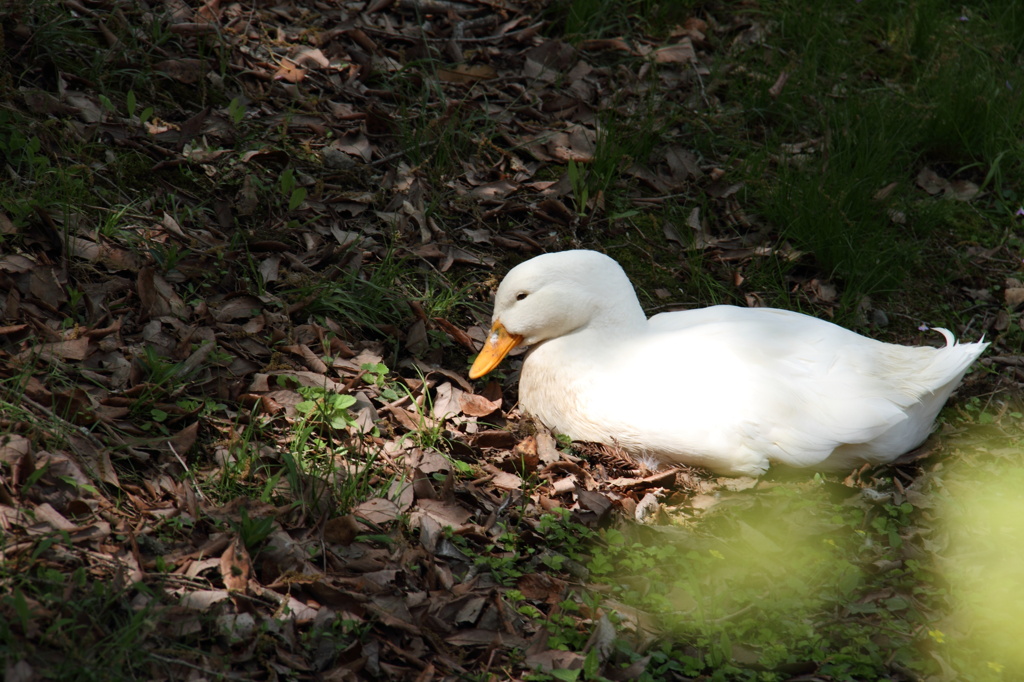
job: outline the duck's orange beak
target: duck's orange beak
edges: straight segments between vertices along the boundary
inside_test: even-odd
[[[472,366],[469,373],[469,379],[476,379],[485,375],[493,370],[509,352],[521,343],[524,338],[520,335],[509,334],[499,320],[495,321],[490,331],[483,347]]]

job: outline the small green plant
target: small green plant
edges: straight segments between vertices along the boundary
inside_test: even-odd
[[[136,96],[134,90],[129,90],[126,96],[126,105],[129,117],[134,118],[136,114],[137,106]],[[139,121],[144,124],[153,116],[153,107],[145,107],[139,114]]]
[[[305,400],[295,405],[295,410],[304,415],[307,422],[316,425],[322,425],[337,430],[343,430],[358,423],[348,410],[357,402],[355,397],[347,394],[334,393],[320,387],[311,387],[303,386],[295,389]]]
[[[544,537],[547,545],[551,547],[557,547],[559,552],[573,560],[582,560],[592,544],[597,538],[597,533],[584,525],[571,521],[569,509],[558,508],[540,517],[537,528],[537,532]]]
[[[4,111],[0,111],[0,155],[4,156],[14,172],[25,175],[27,179],[38,179],[50,166],[50,160],[41,153],[42,142],[38,136],[26,136],[11,113]]]
[[[146,346],[141,356],[137,357],[137,361],[143,370],[146,380],[143,390],[135,396],[131,408],[133,416],[146,416],[147,421],[141,424],[141,428],[148,430],[155,430],[165,434],[168,432],[163,423],[169,415],[164,409],[155,405],[156,402],[164,399],[176,391],[187,382],[188,377],[183,375],[182,364],[170,361],[161,356],[153,346]]]
[[[394,383],[388,380],[389,368],[383,363],[369,363],[361,365],[361,369],[364,371],[363,380],[372,385],[378,389],[380,398],[388,402],[392,402],[400,399],[400,394],[396,389]]]
[[[179,400],[175,403],[177,407],[186,412],[193,413],[201,417],[207,417],[227,409],[227,405],[219,402],[211,398],[203,397],[201,398],[184,398]]]
[[[246,548],[251,552],[255,552],[263,542],[273,532],[275,524],[275,517],[269,516],[258,518],[250,518],[245,507],[240,507],[240,521],[234,525],[235,529]]]
[[[169,241],[162,244],[153,244],[148,251],[164,272],[168,272],[175,269],[178,265],[181,262],[191,254],[190,249],[180,249],[177,244]]]
[[[576,615],[580,608],[578,603],[572,599],[567,599],[559,603],[559,612],[550,616],[546,625],[549,633],[548,646],[554,649],[577,651],[583,648],[589,636],[588,632],[579,630]]]
[[[300,387],[296,389],[305,400],[296,405],[296,409],[304,418],[296,424],[289,450],[281,453],[284,471],[268,478],[262,497],[268,500],[283,474],[291,491],[303,491],[296,497],[314,505],[326,495],[333,494],[336,508],[347,510],[371,497],[379,495],[391,485],[390,477],[381,476],[377,452],[367,448],[360,437],[345,437],[338,433],[355,427],[358,423],[349,410],[357,401],[352,395],[334,393],[319,387]]]
[[[287,203],[287,210],[290,212],[296,210],[305,200],[307,196],[307,190],[303,187],[297,185],[297,181],[294,173],[291,168],[286,168],[281,174],[279,180],[279,187],[282,194],[286,197]]]
[[[587,180],[587,172],[583,169],[582,165],[574,160],[569,160],[567,167],[567,171],[576,205],[577,212],[581,217],[585,216],[590,195],[590,189]]]
[[[237,126],[243,121],[246,113],[246,110],[240,99],[236,97],[231,100],[228,108],[229,116],[233,124]]]
[[[129,90],[125,97],[125,104],[129,119],[134,119],[138,110],[138,102],[134,90]],[[110,113],[116,115],[117,113],[117,108],[110,98],[103,94],[99,94],[98,98],[102,106]],[[139,114],[138,122],[143,124],[151,118],[153,114],[153,107],[145,107]]]

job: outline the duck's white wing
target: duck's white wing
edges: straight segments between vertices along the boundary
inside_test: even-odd
[[[815,466],[830,459],[836,465],[855,458],[877,461],[894,458],[927,437],[934,417],[967,368],[985,346],[978,344],[956,345],[942,349],[895,346],[872,340],[827,322],[788,311],[718,307],[653,317],[648,335],[620,345],[621,356],[608,366],[607,381],[638,385],[637,377],[648,377],[638,403],[618,406],[617,428],[625,441],[633,437],[665,455],[695,453],[704,461],[726,462],[718,470],[746,467],[759,456],[796,466]],[[611,385],[592,393],[592,412],[614,419],[615,406],[608,400]]]

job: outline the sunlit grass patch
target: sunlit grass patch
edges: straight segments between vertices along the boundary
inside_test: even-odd
[[[948,585],[948,609],[930,631],[935,656],[952,669],[977,680],[1005,680],[1004,672],[1024,670],[1024,623],[1020,620],[1024,609],[1024,439],[1018,434],[1009,438],[991,439],[963,448],[945,471],[937,473],[932,480],[939,506],[937,535],[934,542],[937,568]],[[978,425],[979,430],[993,428]]]
[[[595,552],[590,570],[621,602],[659,614],[666,654],[686,675],[713,674],[716,679],[779,679],[812,671],[839,679],[881,679],[911,673],[936,679],[1000,680],[1024,666],[1019,615],[1024,607],[1024,436],[1012,421],[1022,418],[1019,408],[995,402],[984,409],[974,400],[962,416],[947,426],[938,459],[931,458],[918,482],[879,470],[867,488],[820,479],[799,481],[770,477],[753,488],[732,493],[719,489],[717,501],[694,522],[678,516],[675,525],[605,531],[606,547]]]
[[[669,641],[676,646],[690,676],[714,670],[721,679],[747,679],[756,669],[767,675],[816,670],[843,679],[884,674],[893,661],[911,661],[915,628],[922,618],[912,590],[916,565],[900,562],[901,531],[908,522],[911,506],[891,504],[884,495],[877,498],[815,480],[729,495],[691,528],[667,527],[607,532],[608,551],[597,552],[590,568],[622,601],[660,614]]]

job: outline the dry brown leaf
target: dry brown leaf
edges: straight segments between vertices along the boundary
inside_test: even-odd
[[[586,51],[603,51],[608,50],[625,52],[629,54],[637,54],[637,51],[627,42],[620,38],[608,38],[604,39],[591,39],[582,41],[580,45],[580,49]]]
[[[23,658],[18,660],[5,664],[4,673],[4,679],[8,682],[33,682],[41,678],[35,674],[33,666]]]
[[[567,132],[556,133],[547,139],[545,147],[551,158],[562,161],[592,162],[596,146],[596,132],[581,125],[572,125]]]
[[[68,236],[67,242],[69,250],[77,257],[92,262],[101,262],[115,270],[125,270],[136,271],[144,265],[144,261],[133,252],[106,244],[100,244],[80,237]]]
[[[490,430],[477,433],[472,438],[473,445],[480,448],[492,448],[503,449],[512,448],[516,443],[516,439],[514,435],[508,431],[494,430]]]
[[[969,201],[980,195],[980,187],[971,181],[965,180],[954,180],[950,182],[949,192],[952,197],[959,201]]]
[[[495,487],[504,490],[518,490],[522,489],[523,481],[519,476],[511,473],[498,470],[494,472],[491,482]]]
[[[552,575],[540,573],[528,573],[520,577],[516,583],[516,587],[523,595],[525,599],[532,601],[538,601],[553,605],[558,603],[564,599],[568,583]]]
[[[443,318],[436,317],[432,319],[450,338],[472,352],[477,352],[477,349],[472,340],[463,330]]]
[[[293,84],[298,83],[304,80],[307,73],[306,69],[287,58],[283,58],[273,77],[274,80],[283,80]]]
[[[497,77],[497,71],[491,66],[487,64],[469,65],[463,64],[457,66],[453,69],[438,68],[437,72],[439,79],[443,82],[466,84],[471,84],[480,81],[492,79]]]
[[[26,362],[36,358],[44,362],[67,361],[82,361],[88,356],[89,352],[90,339],[84,335],[80,337],[63,341],[45,344],[27,349],[16,356],[19,361]]]
[[[195,590],[185,592],[181,599],[181,607],[203,612],[207,612],[211,607],[220,602],[230,599],[230,593],[226,590]]]
[[[354,515],[349,514],[330,519],[325,523],[323,535],[326,542],[334,544],[345,545],[350,545],[361,531],[362,527]]]
[[[11,254],[0,257],[0,271],[21,274],[32,271],[36,267],[36,263],[31,259],[23,255],[17,254]]]
[[[916,178],[916,184],[930,194],[934,195],[946,192],[950,187],[949,182],[940,176],[934,171],[927,167],[923,167]]]
[[[526,647],[528,643],[526,639],[518,635],[493,630],[474,629],[462,631],[445,639],[447,643],[456,646],[465,646],[508,647],[521,649]]]
[[[10,235],[15,233],[17,229],[6,213],[0,212],[0,235]]]
[[[461,528],[472,517],[472,513],[460,505],[439,500],[429,499],[421,499],[416,502],[415,508],[420,510],[430,516],[444,527]]]
[[[58,278],[58,271],[53,267],[38,265],[29,272],[29,293],[55,310],[68,301],[67,296],[63,286]]]
[[[254,317],[263,311],[263,302],[255,296],[248,294],[239,294],[210,306],[210,311],[216,321],[223,322],[228,322],[240,319],[248,319]]]
[[[1024,304],[1024,288],[1016,287],[1008,288],[1004,291],[1004,299],[1006,304],[1014,308],[1023,304]]]
[[[35,506],[33,513],[37,521],[44,523],[56,530],[65,531],[73,531],[77,529],[76,525],[68,520],[58,512],[48,503],[43,503]]]
[[[569,45],[560,41],[548,40],[526,52],[523,70],[523,75],[529,79],[534,79],[544,82],[555,82],[576,60],[576,50]]]
[[[774,84],[769,88],[768,95],[774,99],[780,95],[789,77],[789,73],[785,71],[781,71]]]
[[[563,495],[575,491],[578,483],[579,482],[574,474],[570,474],[551,483],[553,490],[556,495]]]
[[[65,93],[63,100],[77,109],[79,118],[86,123],[98,123],[104,120],[104,110],[95,98],[86,95],[78,92],[72,92],[70,91]]]
[[[204,78],[208,70],[207,64],[203,61],[198,59],[185,58],[183,59],[174,59],[166,60],[153,64],[153,69],[165,74],[173,79],[186,84],[193,84],[197,83]]]
[[[335,150],[359,158],[362,162],[367,163],[371,161],[373,154],[373,147],[365,134],[360,131],[351,131],[333,141],[325,151],[330,150]]]
[[[507,180],[503,179],[476,187],[468,193],[468,197],[483,200],[487,200],[491,201],[505,198],[505,197],[519,189],[518,185]]]
[[[321,374],[303,371],[283,371],[272,374],[265,374],[259,373],[253,375],[253,381],[248,390],[255,392],[267,392],[273,387],[277,390],[282,384],[278,380],[282,380],[284,385],[318,387],[334,393],[345,393],[345,386]],[[277,400],[282,399],[275,390],[274,395]]]
[[[198,437],[199,422],[195,421],[174,434],[166,441],[169,447],[180,457],[184,458],[195,443]]]
[[[653,53],[655,62],[660,63],[670,63],[689,64],[697,62],[697,56],[692,41],[689,37],[685,37],[677,44],[655,49]]]
[[[236,537],[228,546],[220,558],[219,568],[224,585],[229,591],[244,593],[248,591],[248,583],[252,570],[251,559],[240,538]]]
[[[7,433],[0,437],[0,461],[12,467],[22,458],[30,455],[32,449],[30,440],[19,434],[13,433]]]
[[[526,657],[526,663],[530,668],[549,673],[555,670],[578,670],[583,668],[585,655],[577,652],[560,650],[548,650],[530,654]]]
[[[545,465],[551,464],[559,461],[563,458],[563,454],[557,448],[557,444],[553,436],[547,430],[540,430],[536,436],[536,448],[539,461]]]
[[[442,473],[446,473],[452,471],[452,466],[450,460],[443,454],[434,450],[422,450],[417,448],[412,452],[415,456],[411,458],[410,464],[423,474]]]
[[[111,461],[109,448],[100,447],[91,439],[76,433],[68,437],[70,446],[77,458],[90,473],[95,473],[103,482],[116,487],[121,487],[120,481]]]
[[[873,197],[875,200],[882,201],[888,198],[891,194],[899,185],[899,183],[894,181],[881,188],[875,193]]]
[[[144,317],[149,318],[156,318],[168,316],[184,317],[187,311],[187,307],[183,300],[176,294],[172,286],[153,268],[147,266],[139,270],[137,281],[137,288]]]
[[[352,514],[356,519],[365,520],[373,524],[382,525],[395,520],[398,516],[400,512],[398,505],[391,500],[382,498],[373,498],[361,503],[352,509]]]
[[[462,399],[463,391],[447,381],[438,385],[435,390],[432,413],[436,419],[445,419],[460,412]]]
[[[307,48],[300,49],[295,58],[295,63],[299,65],[306,65],[311,64],[321,68],[329,68],[331,64],[327,56],[318,48]]]
[[[461,411],[467,415],[475,417],[485,417],[490,415],[501,409],[502,401],[500,394],[496,399],[488,398],[483,395],[460,392],[459,399]]]
[[[436,423],[433,419],[401,407],[394,407],[388,411],[395,419],[401,427],[411,432],[417,432],[424,428],[429,428]]]

